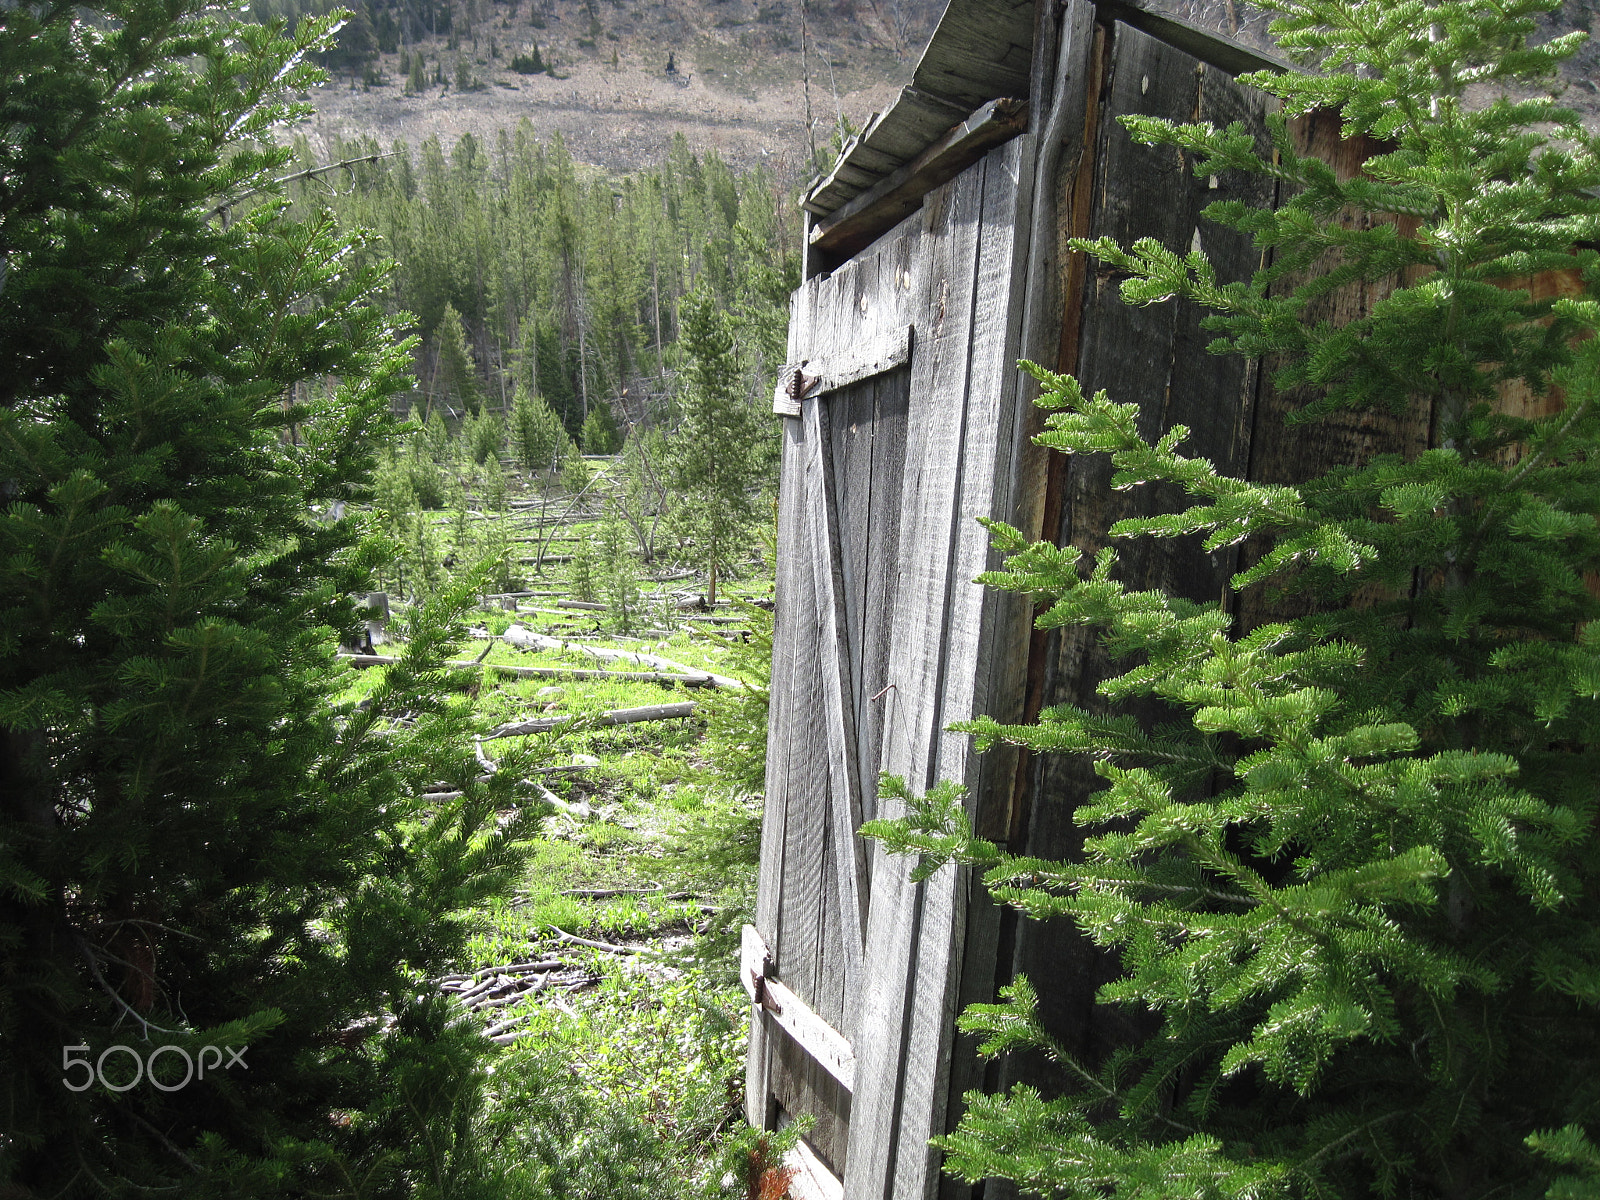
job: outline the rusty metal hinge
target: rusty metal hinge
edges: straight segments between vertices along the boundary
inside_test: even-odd
[[[820,376],[810,376],[805,374],[803,369],[807,364],[809,360],[805,360],[794,368],[786,386],[785,391],[790,400],[798,401],[810,394],[820,381]]]
[[[750,972],[750,979],[754,992],[753,1004],[763,1008],[775,1014],[782,1013],[782,1008],[767,990],[766,985],[767,980],[765,973],[759,974],[752,968]]]

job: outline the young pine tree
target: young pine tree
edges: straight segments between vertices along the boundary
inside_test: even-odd
[[[0,396],[0,946],[0,1192],[16,1197],[349,1195],[353,1179],[370,1196],[501,1194],[474,1165],[466,1130],[480,1106],[483,1039],[417,991],[466,941],[459,914],[516,865],[487,794],[437,686],[446,640],[438,619],[419,620],[408,656],[363,710],[335,705],[337,636],[355,626],[348,592],[366,590],[372,561],[353,518],[324,519],[334,502],[362,499],[392,394],[403,389],[409,347],[376,307],[384,282],[325,218],[290,221],[279,202],[228,209],[228,200],[267,191],[290,157],[271,130],[294,110],[282,97],[318,81],[311,59],[330,45],[332,19],[303,17],[295,31],[225,20],[197,1],[127,0],[97,9],[18,4],[0,19],[0,102],[10,116],[0,148],[0,341],[7,365]],[[433,779],[461,779],[462,802],[424,809],[417,793]],[[377,736],[400,706],[420,714],[416,735]]]
[[[483,412],[464,423],[461,434],[465,447],[473,464],[481,465],[493,459],[498,464],[499,457],[506,443],[506,427],[500,416],[491,412]]]
[[[603,565],[598,550],[594,533],[588,530],[577,536],[568,566],[567,579],[574,598],[589,603],[596,602],[603,579]]]
[[[911,798],[909,821],[875,827],[900,847],[983,866],[997,895],[1033,917],[1065,917],[1121,958],[1100,1001],[1144,1010],[1151,1034],[1101,1064],[1080,1062],[1040,1025],[1027,979],[962,1019],[994,1051],[1040,1046],[1063,1066],[1065,1095],[976,1096],[946,1147],[948,1168],[969,1180],[1002,1175],[1049,1196],[1369,1196],[1524,1198],[1594,1195],[1600,1110],[1600,605],[1591,582],[1600,566],[1600,252],[1600,145],[1569,111],[1534,91],[1583,40],[1578,33],[1529,44],[1547,0],[1493,4],[1271,0],[1279,41],[1317,73],[1251,77],[1292,115],[1325,106],[1341,109],[1347,129],[1390,145],[1350,181],[1296,153],[1280,116],[1268,157],[1248,131],[1126,119],[1137,139],[1183,148],[1203,176],[1234,169],[1273,176],[1294,193],[1276,212],[1218,203],[1206,215],[1254,237],[1273,262],[1250,283],[1218,285],[1204,256],[1150,243],[1080,245],[1120,273],[1131,304],[1189,297],[1213,309],[1218,352],[1283,355],[1276,385],[1312,388],[1305,428],[1336,408],[1432,412],[1432,447],[1409,460],[1386,455],[1290,488],[1236,480],[1181,452],[1186,429],[1144,439],[1133,408],[1042,371],[1050,447],[1112,456],[1118,486],[1177,483],[1194,501],[1185,511],[1118,523],[1119,539],[1202,534],[1207,550],[1257,537],[1267,551],[1233,586],[1267,582],[1307,598],[1313,616],[1242,630],[1227,613],[1121,585],[1114,549],[1087,565],[1076,548],[1029,545],[1014,529],[993,527],[1008,563],[984,581],[1053,602],[1040,626],[1093,625],[1131,669],[1101,686],[1107,709],[1053,708],[1036,727],[968,726],[979,738],[1092,757],[1105,786],[1075,813],[1090,831],[1080,862],[1020,860],[974,837],[952,787]],[[1333,286],[1404,279],[1369,315],[1340,326],[1306,320],[1307,303]],[[1583,280],[1584,297],[1536,301],[1516,279],[1554,269]],[[1544,403],[1512,411],[1497,400],[1505,384],[1530,389]],[[1164,706],[1179,723],[1155,727],[1139,717]]]
[[[601,403],[592,409],[583,423],[581,439],[584,454],[608,455],[616,452],[622,441],[622,434],[608,404]]]
[[[670,508],[671,497],[664,471],[668,458],[663,434],[658,430],[635,426],[630,431],[622,449],[621,477],[615,501],[622,517],[633,530],[641,561],[648,564],[654,561],[657,533]]]
[[[708,569],[708,600],[715,603],[719,573],[741,549],[755,516],[755,492],[763,480],[762,443],[766,433],[761,417],[743,397],[733,335],[726,315],[711,292],[700,289],[683,298],[681,344],[686,360],[680,402],[684,417],[670,444],[671,472],[679,500],[674,516],[678,529],[695,541],[695,555]]]
[[[634,557],[632,532],[613,505],[608,504],[606,514],[594,539],[599,562],[599,584],[611,623],[622,633],[630,635],[641,620],[643,602],[640,590],[638,565]]]
[[[510,437],[515,454],[525,470],[531,473],[551,471],[563,460],[569,439],[559,417],[541,397],[529,394],[520,383],[516,389],[510,421]]]
[[[451,406],[457,412],[476,415],[482,406],[482,392],[477,375],[477,370],[460,316],[451,304],[446,303],[436,334],[438,355],[434,379],[434,394],[437,400]]]
[[[561,485],[571,496],[578,496],[587,490],[594,478],[593,472],[576,445],[568,441],[566,449],[566,454],[561,466]]]

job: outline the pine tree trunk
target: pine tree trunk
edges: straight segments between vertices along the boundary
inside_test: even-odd
[[[655,338],[655,351],[658,380],[664,379],[665,375],[660,308],[659,279],[659,264],[654,239],[652,237],[652,296]]]
[[[806,0],[800,0],[801,50],[805,116],[811,165],[815,169],[817,153],[809,81],[807,4]]]

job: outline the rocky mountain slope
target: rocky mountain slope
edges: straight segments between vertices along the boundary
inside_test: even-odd
[[[343,37],[344,51],[331,60],[336,79],[312,95],[316,116],[302,129],[319,159],[329,160],[342,142],[372,136],[385,145],[437,136],[447,148],[466,132],[486,138],[527,118],[541,137],[559,131],[576,159],[612,172],[627,172],[661,161],[674,136],[682,133],[696,150],[714,149],[736,167],[765,162],[786,180],[806,176],[813,144],[824,154],[838,131],[855,128],[889,103],[910,74],[945,5],[941,0],[485,0],[367,0]],[[1270,49],[1269,13],[1242,0],[1155,0],[1173,14],[1262,49]],[[1568,67],[1566,100],[1600,122],[1600,41],[1598,36]],[[1600,34],[1600,0],[1568,0],[1547,25],[1551,33],[1582,27]],[[307,0],[255,0],[255,8],[279,11]]]
[[[1553,36],[1576,30],[1588,31],[1592,38],[1566,65],[1563,75],[1564,88],[1563,102],[1585,115],[1591,130],[1600,131],[1600,0],[1564,0],[1560,8],[1540,22],[1542,36]],[[1274,14],[1242,0],[1156,0],[1156,6],[1174,15],[1262,50],[1276,52],[1267,29]]]
[[[837,128],[858,127],[905,83],[944,6],[940,0],[808,0],[803,59],[800,0],[662,0],[650,3],[621,0],[462,0],[420,8],[404,0],[396,6],[363,9],[346,41],[368,49],[334,59],[335,80],[311,95],[317,115],[302,129],[319,158],[328,159],[340,142],[371,135],[385,145],[437,136],[447,148],[466,131],[484,137],[527,118],[541,136],[559,131],[576,159],[619,173],[661,161],[674,135],[682,133],[698,151],[712,148],[736,166],[765,161],[790,177],[806,170],[808,98],[817,143],[824,152]]]

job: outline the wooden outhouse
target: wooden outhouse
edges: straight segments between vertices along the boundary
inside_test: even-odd
[[[1250,242],[1199,217],[1219,197],[1272,202],[1271,184],[1252,177],[1197,178],[1182,152],[1136,145],[1115,118],[1128,113],[1263,126],[1268,99],[1234,81],[1242,71],[1282,67],[1254,51],[1128,0],[952,0],[909,85],[808,194],[805,281],[792,300],[789,364],[773,406],[784,416],[776,622],[767,794],[756,922],[746,932],[741,971],[753,1001],[746,1112],[758,1127],[811,1116],[796,1193],[880,1200],[973,1194],[942,1174],[928,1139],[953,1127],[968,1090],[1000,1090],[1038,1068],[1029,1062],[983,1063],[955,1016],[1023,971],[1038,985],[1047,1024],[1090,1057],[1120,1036],[1092,997],[1107,968],[1071,930],[1021,922],[954,867],[913,885],[910,860],[888,856],[856,831],[881,811],[875,780],[889,771],[921,790],[944,778],[964,783],[978,833],[1024,853],[1063,857],[1076,846],[1072,807],[1096,785],[1087,764],[1002,750],[980,755],[950,724],[978,714],[1031,721],[1045,704],[1090,700],[1107,667],[1086,632],[1036,633],[1027,603],[972,581],[998,562],[978,518],[998,517],[1032,535],[1096,549],[1111,522],[1165,497],[1112,491],[1104,457],[1072,460],[1034,448],[1036,389],[1016,363],[1026,357],[1142,407],[1150,433],[1181,421],[1195,431],[1189,447],[1227,472],[1280,480],[1427,436],[1423,418],[1353,417],[1321,426],[1314,447],[1291,439],[1255,364],[1207,354],[1200,313],[1186,304],[1125,307],[1114,275],[1064,250],[1068,236],[1154,237],[1176,251],[1202,245],[1223,279],[1247,278],[1260,262]],[[1121,573],[1128,583],[1225,604],[1236,552],[1201,553],[1194,538],[1136,544]],[[1364,149],[1337,144],[1337,121],[1303,118],[1294,129],[1302,144],[1359,165]],[[984,1200],[1015,1192],[991,1181]]]

